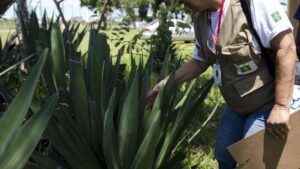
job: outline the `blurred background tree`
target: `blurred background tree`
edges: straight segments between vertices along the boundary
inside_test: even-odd
[[[133,25],[135,28],[135,24],[136,20],[149,22],[157,18],[158,16],[159,5],[162,3],[165,3],[167,7],[171,7],[172,9],[167,9],[172,11],[170,12],[175,12],[176,16],[175,15],[176,19],[178,14],[183,14],[188,11],[186,8],[180,6],[179,8],[173,8],[177,1],[178,0],[81,0],[81,5],[89,7],[91,9],[96,9],[100,14],[100,18],[98,22],[97,30],[101,29],[102,28],[106,28],[107,23],[107,12],[111,11],[113,8],[117,9],[124,10],[128,16],[130,18]],[[148,16],[151,12],[152,16]],[[135,15],[137,11],[138,15]]]
[[[0,3],[0,16],[2,16],[5,12],[14,2],[13,0],[2,0]]]
[[[22,39],[22,24],[28,25],[30,24],[29,21],[29,12],[27,6],[27,1],[25,0],[15,0],[15,1],[17,5],[18,15],[21,15],[17,18],[16,23],[16,30],[18,34],[20,39]],[[21,17],[23,21],[20,20]],[[25,22],[23,23],[20,22]]]

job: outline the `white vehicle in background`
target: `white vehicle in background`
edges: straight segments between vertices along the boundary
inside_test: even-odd
[[[185,22],[185,21],[177,19],[171,19],[171,25],[169,29],[172,33],[172,39],[175,41],[183,41],[187,42],[194,41],[195,39],[195,35],[193,26],[190,24]],[[147,24],[144,28],[142,35],[142,39],[150,39],[150,38],[152,35],[156,35],[157,33],[156,29],[158,28],[159,24],[158,20],[157,19]]]

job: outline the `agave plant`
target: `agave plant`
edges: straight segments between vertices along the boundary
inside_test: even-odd
[[[94,169],[107,168],[111,169],[170,168],[180,167],[185,155],[180,151],[173,151],[179,137],[191,119],[193,113],[197,111],[212,85],[211,80],[198,91],[194,91],[195,81],[191,82],[182,100],[176,102],[176,87],[171,77],[167,84],[159,93],[152,110],[146,110],[145,105],[147,92],[150,86],[151,66],[153,60],[150,56],[145,66],[142,58],[137,65],[132,55],[131,71],[127,82],[122,78],[124,69],[120,62],[122,54],[122,49],[115,62],[111,58],[105,34],[97,33],[94,29],[90,29],[90,40],[87,61],[81,60],[82,56],[77,50],[77,45],[68,43],[64,48],[63,37],[58,26],[53,26],[51,38],[51,59],[48,69],[45,79],[53,79],[45,83],[49,93],[56,92],[60,95],[58,107],[55,111],[46,134],[50,142],[46,151],[34,153],[31,162],[27,164],[27,168],[47,168]],[[166,59],[163,70],[166,74],[169,61]],[[54,87],[52,91],[49,86]]]
[[[213,83],[211,79],[198,90],[195,90],[195,81],[190,82],[181,100],[176,99],[177,87],[174,83],[174,71],[170,76],[166,86],[161,89],[151,110],[146,109],[146,95],[150,87],[153,57],[151,55],[145,64],[142,57],[137,65],[135,58],[131,55],[131,69],[128,80],[123,79],[124,65],[120,64],[123,51],[120,51],[115,61],[110,56],[109,47],[106,40],[106,35],[98,32],[91,28],[87,60],[83,60],[83,55],[78,50],[83,34],[70,39],[70,34],[61,33],[59,25],[51,23],[50,25],[42,24],[42,28],[36,25],[38,36],[34,38],[32,30],[25,29],[27,40],[24,39],[24,53],[33,52],[40,56],[36,65],[40,65],[37,72],[33,67],[31,77],[37,79],[41,73],[43,78],[40,88],[42,94],[50,99],[42,106],[36,106],[40,111],[48,113],[36,113],[22,126],[22,120],[28,109],[36,85],[27,84],[25,89],[21,90],[15,99],[18,104],[23,101],[22,113],[17,114],[16,110],[18,105],[13,102],[10,107],[0,121],[0,126],[12,126],[7,131],[0,134],[0,168],[11,169],[16,169],[24,167],[28,169],[55,169],[59,168],[68,169],[145,169],[183,168],[181,162],[185,157],[180,148],[179,138],[190,122],[194,113],[198,111]],[[53,111],[53,113],[44,136],[50,141],[41,149],[37,148],[31,156],[31,154],[38,141]],[[161,78],[167,74],[170,61],[167,56],[162,69]],[[27,137],[23,135],[39,127],[38,132],[33,132],[34,136]],[[41,50],[47,46],[51,51]],[[19,143],[22,137],[25,143]],[[43,117],[44,121],[35,120]],[[56,99],[58,102],[54,110]],[[74,31],[79,28],[73,27]],[[30,155],[30,160],[26,163]],[[28,42],[34,43],[29,45]]]

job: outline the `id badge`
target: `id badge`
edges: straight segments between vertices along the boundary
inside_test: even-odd
[[[220,64],[217,63],[213,65],[214,79],[214,83],[218,86],[222,86],[221,71],[221,69]]]

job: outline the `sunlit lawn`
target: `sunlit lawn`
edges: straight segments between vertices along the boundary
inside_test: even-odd
[[[4,45],[4,43],[7,39],[7,37],[10,33],[7,31],[1,31],[0,29],[0,36],[2,43],[3,47]]]
[[[186,61],[190,59],[191,59],[193,52],[194,42],[188,43],[186,43],[182,41],[177,41],[173,43],[177,44],[176,45],[177,51],[176,49],[177,55],[177,56]],[[110,47],[110,51],[112,58],[116,58],[117,55],[121,45],[117,47],[115,47],[116,40],[112,40],[116,37],[112,35],[113,31],[107,30],[102,33],[106,33],[108,37],[108,43]],[[136,61],[137,61],[143,56],[145,56],[144,60],[147,56],[148,58],[149,54],[148,52],[150,47],[151,46],[147,45],[142,48],[140,48],[137,50],[133,50],[132,53]],[[140,30],[135,29],[131,29],[124,37],[123,44],[125,44],[132,40],[132,39],[135,35],[139,33]],[[80,52],[82,53],[86,53],[88,49],[89,34],[88,31],[82,42],[79,48]],[[125,52],[122,56],[121,61],[122,65],[123,64],[129,65],[125,67],[129,73],[130,65],[130,53]],[[143,42],[145,40],[138,40],[137,46]]]
[[[15,27],[15,22],[12,20],[1,20],[0,23],[0,36],[2,43],[3,46],[4,44],[4,43],[6,40],[8,35],[14,31]]]
[[[191,43],[185,43],[182,41],[176,41],[178,42],[173,42],[175,43],[177,48],[178,48],[177,52],[180,57],[180,55],[187,56],[191,56],[193,52],[193,48],[194,46],[193,42]],[[109,45],[110,43],[111,54],[114,56],[118,53],[119,47],[114,47],[115,40],[108,40]],[[130,30],[130,31],[125,37],[124,41],[130,41],[133,37],[133,36],[139,32],[139,30],[133,29]],[[81,49],[82,51],[86,51],[87,50],[88,42],[88,34],[86,35],[84,39],[82,44],[81,45]],[[109,37],[111,36],[111,32],[109,31],[104,31]],[[143,51],[138,51],[141,52]]]
[[[185,43],[182,41],[177,41],[175,42],[177,50],[177,56],[182,58],[185,61],[189,60],[192,57],[194,44],[193,42],[189,43]],[[118,56],[117,55],[121,45],[119,47],[115,47],[116,40],[113,40],[112,31],[110,30],[105,30],[107,31],[103,31],[103,33],[106,33],[108,37],[108,43],[110,47],[110,52],[112,57]],[[149,53],[148,54],[149,49],[149,45],[147,45],[142,48],[140,48],[137,50],[133,50],[132,52],[135,59],[137,61],[142,57],[140,56],[144,56],[148,57]],[[89,32],[87,32],[79,48],[82,54],[86,53],[88,49],[89,37]],[[135,29],[131,29],[124,37],[123,43],[127,43],[131,41],[134,36],[138,33],[139,33],[139,30]],[[4,29],[0,29],[0,36],[2,41],[2,45],[3,45],[7,38],[7,36],[13,32],[13,30]],[[121,63],[125,64],[130,65],[130,53],[125,52],[123,56],[122,55]],[[138,40],[137,44],[141,44],[140,43],[145,40]],[[128,66],[126,68],[129,72],[130,67]]]
[[[180,56],[185,59],[190,59],[192,56],[194,44],[193,42],[191,43],[185,43],[182,41],[173,42],[176,44],[177,51],[177,55]],[[89,34],[88,31],[82,42],[80,46],[80,49],[82,53],[85,53],[87,51],[88,47]],[[116,56],[120,47],[115,47],[115,41],[110,39],[109,38],[108,42],[110,46],[111,54],[112,56]],[[7,36],[13,32],[13,30],[11,29],[0,29],[0,35],[2,42],[5,42],[7,38]],[[124,41],[130,41],[133,37],[133,36],[139,32],[139,30],[133,29],[130,30],[130,31],[125,37]],[[146,55],[147,56],[148,52],[147,54],[146,46],[145,49],[137,51],[134,51],[132,52],[138,56],[142,54],[142,53]],[[109,36],[107,37],[111,37],[111,31],[108,30],[103,32]]]
[[[15,21],[13,20],[5,20],[1,19],[0,22],[0,30],[6,30],[15,29]]]

